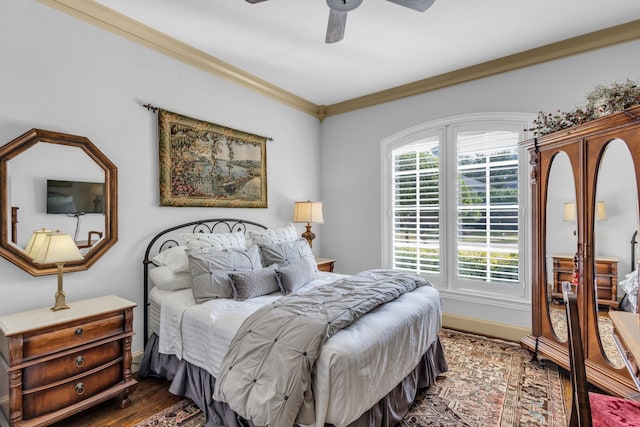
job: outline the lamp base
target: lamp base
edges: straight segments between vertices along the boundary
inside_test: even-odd
[[[51,310],[55,311],[63,309],[69,309],[70,307],[66,305],[65,294],[63,288],[63,264],[65,264],[61,262],[57,264],[57,269],[58,287],[57,291],[55,295],[55,303]]]
[[[55,295],[55,303],[53,307],[51,307],[51,310],[55,311],[63,309],[67,309],[71,308],[67,305],[66,306],[65,293],[62,291],[58,291]]]
[[[314,234],[311,230],[311,225],[308,223],[306,226],[306,230],[301,236],[307,240],[310,247],[311,249],[312,247],[312,242],[315,238],[315,232]]]

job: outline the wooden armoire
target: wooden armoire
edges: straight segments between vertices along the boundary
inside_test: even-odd
[[[606,313],[611,308],[598,303],[596,257],[609,254],[597,253],[606,241],[610,248],[627,247],[630,254],[636,253],[630,246],[629,239],[616,238],[616,222],[606,222],[609,232],[602,234],[597,213],[598,202],[606,202],[609,209],[608,221],[626,218],[620,225],[622,235],[630,235],[638,229],[638,194],[640,171],[640,106],[634,106],[624,111],[607,115],[586,123],[522,142],[528,151],[531,170],[529,178],[532,188],[532,334],[521,339],[521,344],[535,353],[538,358],[551,360],[568,370],[569,364],[564,305],[551,296],[553,288],[552,258],[557,250],[552,245],[568,245],[576,257],[575,269],[577,285],[571,285],[577,294],[589,382],[607,392],[619,396],[626,396],[637,391],[625,366],[616,361],[616,349],[611,347],[611,332]],[[575,220],[572,233],[563,233],[555,224],[562,224],[561,202],[575,203]],[[637,260],[622,258],[621,278],[637,267]],[[557,197],[559,191],[564,193],[564,199]],[[574,191],[575,197],[568,197]]]

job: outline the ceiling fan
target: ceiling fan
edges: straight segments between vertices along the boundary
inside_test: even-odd
[[[329,6],[330,10],[325,43],[334,43],[343,39],[348,12],[353,10],[360,6],[363,0],[326,0],[327,5]],[[420,12],[424,12],[433,4],[435,0],[386,0],[391,2]],[[245,0],[253,4],[261,2],[266,0]]]

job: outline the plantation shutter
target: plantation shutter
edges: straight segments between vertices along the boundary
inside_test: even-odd
[[[439,182],[440,178],[439,145],[438,137],[434,137],[392,152],[393,167],[392,214],[393,219],[392,252],[393,268],[417,273],[436,274],[440,273],[440,225]]]
[[[456,134],[457,155],[457,273],[459,278],[487,282],[519,283],[518,202],[518,131],[499,131],[481,132],[461,132]]]

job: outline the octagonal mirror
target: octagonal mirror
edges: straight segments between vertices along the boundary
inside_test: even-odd
[[[86,270],[117,242],[117,168],[90,140],[85,137],[37,129],[32,129],[0,148],[0,255],[34,276],[53,274],[57,272],[55,264],[35,264],[25,250],[33,232],[41,229],[58,230],[73,237],[83,256],[81,260],[64,263],[64,272]]]

